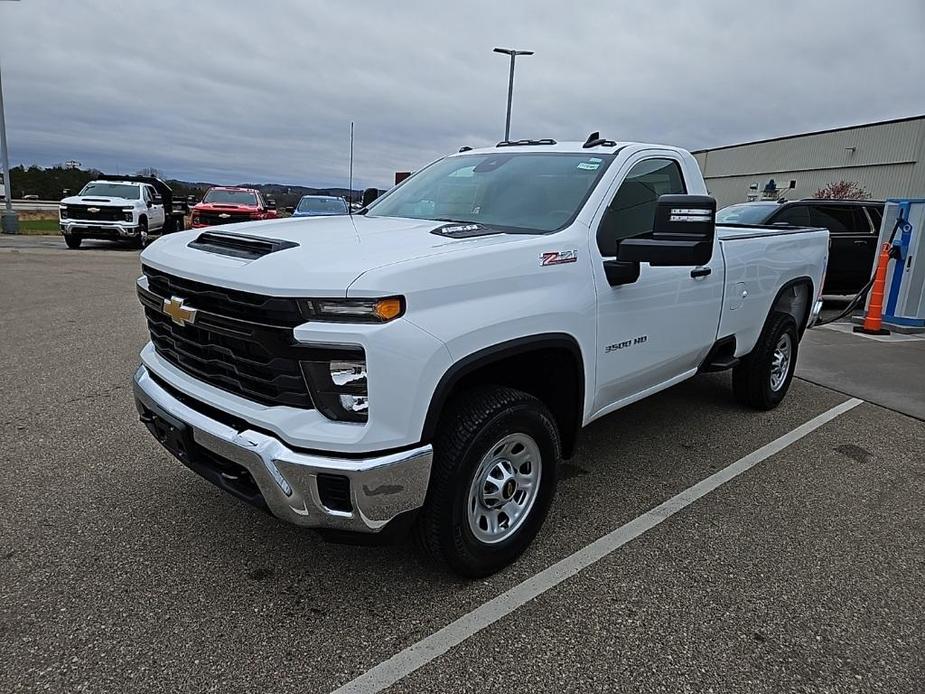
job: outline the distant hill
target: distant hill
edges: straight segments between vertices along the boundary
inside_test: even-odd
[[[25,195],[35,195],[44,200],[57,200],[69,195],[74,195],[88,182],[96,178],[101,172],[94,169],[80,169],[66,168],[62,165],[51,167],[41,167],[33,165],[28,167],[18,166],[11,168],[10,173],[12,198],[21,198]],[[277,202],[278,208],[293,207],[303,195],[324,194],[347,197],[353,200],[361,200],[363,190],[354,190],[352,196],[348,195],[349,191],[343,187],[316,188],[291,185],[264,183],[259,184],[243,183],[237,185],[257,189]],[[205,182],[189,182],[172,179],[164,179],[177,196],[184,197],[192,195],[198,200],[203,196],[206,190],[216,184]]]

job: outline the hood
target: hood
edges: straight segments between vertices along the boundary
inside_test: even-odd
[[[81,204],[105,206],[107,205],[124,207],[133,205],[140,200],[119,197],[103,196],[71,196],[61,200],[59,204]]]
[[[364,273],[375,268],[402,262],[410,262],[438,254],[453,253],[489,246],[516,243],[532,237],[525,235],[500,233],[466,238],[451,238],[429,233],[448,224],[439,221],[344,215],[340,216],[291,218],[226,225],[167,235],[156,240],[141,255],[142,262],[158,269],[198,281],[257,293],[284,296],[344,296],[349,285]],[[235,234],[290,242],[296,245],[250,260],[242,259],[188,247],[189,243],[203,233]]]
[[[251,205],[224,203],[210,203],[200,202],[191,208],[192,210],[201,211],[244,211],[249,212],[258,209],[256,203]]]

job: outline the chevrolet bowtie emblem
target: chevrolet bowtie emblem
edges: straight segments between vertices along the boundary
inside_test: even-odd
[[[184,305],[184,299],[175,296],[168,299],[164,299],[163,306],[163,312],[169,316],[176,325],[190,325],[194,323],[196,318],[197,310]]]
[[[88,212],[93,213],[98,213],[100,210],[100,208],[96,207],[89,207],[88,210]]]
[[[226,213],[220,213],[218,216],[219,218],[226,219],[230,217],[230,215]]]

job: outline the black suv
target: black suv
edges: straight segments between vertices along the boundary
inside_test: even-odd
[[[837,200],[805,199],[797,201],[779,203],[771,201],[740,203],[723,208],[716,215],[716,223],[729,224],[785,225],[823,227],[830,231],[830,255],[823,292],[833,294],[853,294],[859,291],[870,278],[877,248],[877,242],[885,202],[866,200]]]

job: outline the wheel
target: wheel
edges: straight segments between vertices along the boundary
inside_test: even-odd
[[[148,244],[148,224],[146,219],[142,218],[139,222],[138,235],[134,240],[133,244],[135,248],[143,249]]]
[[[416,536],[427,553],[460,575],[476,579],[492,574],[512,562],[526,549],[541,527],[555,493],[560,447],[559,435],[553,417],[542,402],[528,394],[507,387],[482,387],[465,393],[448,406],[435,437],[435,454],[427,497],[416,525]]]
[[[733,370],[733,389],[735,396],[741,403],[759,410],[769,410],[774,408],[784,399],[792,380],[797,358],[798,344],[797,325],[790,314],[775,312],[768,320],[755,348]]]
[[[185,229],[185,218],[182,216],[178,216],[173,219],[175,220],[172,229],[164,233],[170,233],[184,231]]]
[[[80,248],[82,242],[82,238],[78,235],[64,233],[64,239],[66,244],[69,249],[76,249]]]

